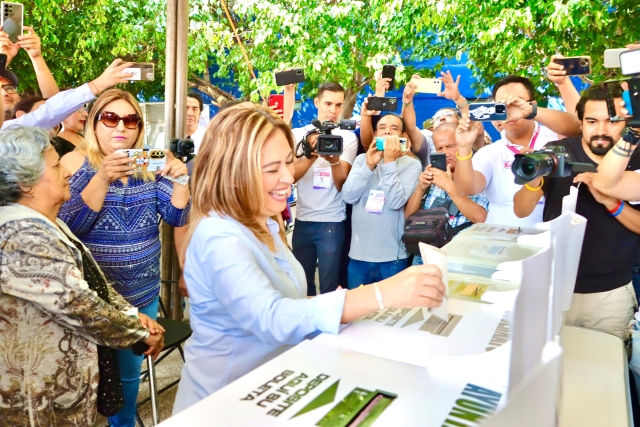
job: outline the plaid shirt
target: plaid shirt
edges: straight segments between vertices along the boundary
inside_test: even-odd
[[[438,197],[444,197],[447,201],[451,200],[447,193],[442,189],[436,185],[432,185],[424,204],[424,209],[429,209],[433,203]],[[483,190],[483,192],[473,196],[467,196],[471,201],[478,204],[488,211],[489,203]],[[467,219],[460,211],[454,216],[449,216],[449,225],[452,227],[456,227],[469,221]]]

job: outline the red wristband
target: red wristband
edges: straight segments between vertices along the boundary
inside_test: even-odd
[[[621,206],[622,202],[620,199],[618,203],[616,206],[616,207],[611,210],[608,210],[609,214],[615,214]]]

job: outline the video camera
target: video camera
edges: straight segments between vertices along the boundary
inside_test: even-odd
[[[298,157],[305,157],[309,160],[314,150],[320,155],[341,155],[343,150],[343,138],[338,135],[332,135],[331,131],[337,128],[345,130],[356,130],[356,120],[343,120],[339,123],[335,123],[328,121],[321,122],[315,118],[312,123],[316,129],[309,131],[297,147],[297,152],[303,151]],[[309,141],[310,135],[318,135],[315,148],[312,147]],[[302,150],[299,149],[301,145]]]
[[[622,76],[632,76],[626,79],[608,81],[603,84],[609,116],[612,122],[627,121],[628,126],[634,128],[640,128],[640,49],[634,49],[620,53],[620,66]],[[628,110],[631,117],[623,117],[617,116],[614,99],[620,83],[626,82],[629,88],[621,94],[625,104],[625,108]]]
[[[186,157],[186,163],[193,159],[195,156],[194,152],[195,148],[194,140],[188,139],[181,139],[175,138],[170,140],[170,150],[174,155],[176,157],[181,158]]]
[[[597,172],[597,170],[592,164],[572,162],[569,159],[569,155],[565,151],[564,147],[558,146],[550,146],[533,152],[529,154],[516,154],[511,167],[512,171],[515,176],[515,184],[522,185],[531,181],[537,178],[546,176],[558,178],[570,176],[573,171],[578,172]]]

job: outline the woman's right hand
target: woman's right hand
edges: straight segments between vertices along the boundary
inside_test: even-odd
[[[116,180],[134,174],[135,166],[132,162],[127,153],[123,152],[114,152],[104,157],[102,164],[96,175],[100,177],[105,183],[110,184]]]
[[[146,355],[152,357],[153,360],[155,360],[163,349],[164,347],[164,334],[154,334],[156,335],[151,334],[148,338],[143,341],[143,342],[150,347],[143,353]]]
[[[440,270],[437,266],[429,265],[412,266],[396,275],[382,281],[378,283],[382,296],[383,302],[386,308],[440,307],[446,292],[445,286],[442,281],[442,274]]]
[[[115,59],[107,69],[96,79],[92,81],[93,85],[89,85],[90,87],[94,85],[98,92],[93,94],[98,96],[98,94],[118,84],[128,83],[133,74],[128,72],[124,72],[123,70],[133,65],[133,62],[124,62],[120,59]]]

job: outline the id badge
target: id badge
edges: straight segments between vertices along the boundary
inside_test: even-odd
[[[331,167],[314,167],[314,171],[313,186],[314,189],[330,189],[331,185]]]
[[[384,206],[385,199],[383,191],[375,190],[370,190],[370,192],[365,207],[365,211],[372,213],[381,214]]]

